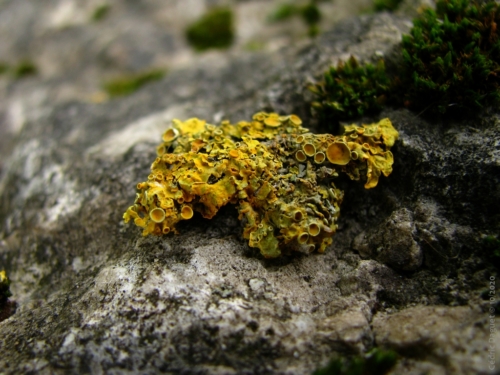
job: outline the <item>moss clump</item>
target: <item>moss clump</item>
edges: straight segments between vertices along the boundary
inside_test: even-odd
[[[109,4],[102,4],[96,8],[92,14],[91,19],[92,21],[97,22],[102,20],[106,18],[110,12],[111,8]]]
[[[316,2],[311,2],[300,9],[300,12],[301,16],[306,24],[310,26],[319,23],[321,19],[321,14],[319,9],[315,3]]]
[[[311,86],[310,90],[317,96],[317,100],[311,103],[321,121],[328,127],[335,129],[339,121],[355,118],[366,114],[375,113],[381,110],[385,101],[390,85],[390,80],[387,75],[384,62],[381,60],[377,65],[367,64],[361,66],[353,56],[347,62],[340,61],[336,68],[332,66],[324,75],[324,79],[321,83]]]
[[[500,258],[500,241],[497,236],[492,235],[488,235],[483,237],[483,242],[485,249],[491,253],[494,257]]]
[[[37,68],[35,64],[31,61],[29,60],[23,60],[15,66],[14,65],[12,72],[13,76],[17,79],[32,75],[35,75],[37,72]]]
[[[159,80],[164,77],[165,71],[160,69],[156,69],[121,77],[107,82],[103,84],[104,90],[112,97],[121,96],[130,94],[134,92],[144,85],[153,81]]]
[[[431,112],[443,114],[448,112],[463,113],[472,112],[489,105],[498,103],[500,98],[499,86],[500,72],[500,43],[496,26],[500,23],[499,5],[491,0],[485,2],[465,0],[439,0],[436,4],[436,10],[426,9],[421,16],[414,20],[414,25],[409,34],[403,37],[403,55],[405,67],[401,86],[404,91],[405,105],[416,110],[427,109]]]
[[[207,219],[213,218],[222,207],[228,204],[237,204],[240,219],[244,225],[243,237],[249,240],[249,247],[259,248],[263,257],[272,258],[295,251],[308,254],[314,251],[323,253],[330,244],[337,227],[343,192],[335,187],[333,179],[343,172],[354,180],[365,180],[365,189],[374,188],[382,175],[390,176],[394,159],[391,149],[399,135],[388,118],[375,124],[359,126],[355,125],[345,126],[344,134],[336,137],[330,134],[313,134],[301,126],[302,122],[298,116],[259,112],[249,121],[239,121],[236,125],[224,120],[219,127],[195,118],[186,121],[174,120],[171,127],[167,128],[157,149],[157,157],[153,163],[147,180],[135,185],[138,191],[133,205],[128,208],[123,217],[125,222],[132,222],[143,229],[143,235],[162,235],[177,231],[176,226],[181,221],[190,220],[196,211]]]
[[[374,7],[375,11],[393,11],[397,9],[400,4],[401,4],[402,0],[375,0],[374,3]]]
[[[268,16],[268,20],[271,22],[278,22],[287,20],[299,13],[299,9],[298,8],[295,4],[291,3],[283,3],[285,4],[281,4]]]
[[[316,36],[319,32],[319,27],[318,25],[321,19],[321,14],[319,9],[314,1],[313,1],[302,8],[300,12],[301,16],[304,21],[308,26],[308,34],[312,37]]]
[[[6,63],[0,62],[0,74],[4,74],[5,73],[9,70],[9,66]]]
[[[485,255],[491,262],[495,268],[500,269],[500,240],[498,235],[482,235],[482,244]]]
[[[313,375],[386,375],[397,362],[397,355],[394,351],[375,349],[363,356],[355,357],[348,359],[337,359],[333,360],[325,367],[314,372]]]
[[[227,48],[232,44],[234,37],[233,14],[229,8],[215,8],[208,12],[200,19],[187,28],[186,35],[188,42],[197,50],[201,51],[213,48]]]
[[[304,5],[297,5],[293,3],[286,3],[279,5],[276,9],[268,18],[271,22],[277,22],[286,20],[296,15],[300,16],[304,22],[308,27],[308,35],[312,37],[318,34],[319,30],[318,25],[321,19],[321,13],[317,5],[318,0],[313,0]]]

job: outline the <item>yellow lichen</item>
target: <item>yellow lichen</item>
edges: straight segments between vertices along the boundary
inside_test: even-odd
[[[176,224],[182,220],[190,220],[196,211],[205,218],[212,218],[225,204],[237,204],[240,219],[244,223],[243,234],[251,247],[259,248],[264,257],[275,258],[283,252],[296,251],[309,253],[315,250],[322,253],[331,242],[336,229],[343,192],[335,187],[332,180],[340,172],[345,172],[353,179],[366,178],[366,189],[376,186],[381,175],[387,176],[392,172],[393,155],[389,150],[399,135],[387,118],[376,124],[359,126],[355,125],[346,126],[344,134],[337,136],[327,134],[315,135],[301,126],[302,120],[297,115],[281,116],[275,113],[259,113],[254,115],[251,122],[241,121],[234,125],[225,120],[217,127],[195,118],[185,121],[175,120],[162,136],[163,142],[157,149],[158,156],[152,164],[148,180],[137,184],[138,193],[134,204],[128,208],[123,217],[126,222],[132,221],[144,230],[142,235],[176,233]]]

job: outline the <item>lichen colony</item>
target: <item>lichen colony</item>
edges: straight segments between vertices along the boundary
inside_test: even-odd
[[[143,235],[161,235],[176,231],[178,221],[191,219],[196,211],[208,219],[214,217],[220,208],[229,203],[236,204],[243,227],[243,237],[249,240],[249,246],[258,248],[265,258],[275,258],[284,252],[297,251],[307,253],[314,251],[324,252],[336,230],[343,193],[332,182],[342,171],[354,180],[365,180],[365,189],[376,187],[381,174],[387,176],[392,172],[393,156],[390,150],[398,136],[389,119],[384,119],[375,124],[359,126],[355,125],[345,126],[343,135],[313,134],[301,126],[302,120],[295,115],[281,116],[275,113],[256,113],[251,122],[241,121],[234,125],[225,120],[218,127],[195,118],[184,121],[175,120],[162,136],[163,141],[157,148],[157,157],[153,163],[147,180],[136,185],[138,192],[134,203],[124,214],[125,223],[133,220],[136,225],[143,228]]]

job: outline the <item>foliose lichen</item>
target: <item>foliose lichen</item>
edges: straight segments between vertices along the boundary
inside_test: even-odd
[[[376,65],[368,64],[360,64],[352,55],[348,61],[340,61],[336,67],[331,67],[324,75],[323,81],[317,84],[309,86],[309,89],[315,94],[317,98],[311,105],[321,122],[333,126],[343,120],[349,120],[364,115],[378,112],[383,108],[390,85],[390,80],[387,75],[384,62],[381,59]]]
[[[391,350],[386,350],[375,348],[368,353],[348,358],[338,358],[331,361],[326,367],[316,370],[312,375],[385,375],[395,366],[398,360],[398,356],[397,353]]]
[[[176,231],[178,221],[191,219],[196,211],[209,220],[220,208],[230,203],[236,205],[243,225],[243,237],[248,240],[251,247],[259,248],[265,258],[276,258],[283,252],[297,251],[307,253],[314,251],[324,252],[336,230],[343,194],[332,181],[341,171],[354,180],[366,179],[365,188],[375,188],[381,175],[387,176],[392,172],[393,156],[390,149],[399,135],[387,118],[375,124],[359,126],[347,125],[343,134],[337,137],[329,134],[314,135],[301,126],[302,120],[295,115],[281,116],[275,113],[261,113],[254,114],[252,121],[241,121],[234,125],[225,120],[217,127],[195,117],[186,121],[173,120],[172,126],[165,131],[147,180],[136,185],[138,192],[134,204],[128,208],[123,217],[126,223],[131,220],[143,230],[143,235],[161,235]]]
[[[428,109],[430,113],[445,113],[449,111],[460,113],[474,112],[483,107],[500,102],[500,43],[497,26],[500,22],[500,7],[495,1],[439,0],[436,3],[436,10],[427,9],[416,19],[409,35],[403,36],[403,54],[405,69],[402,78],[402,90],[404,94],[406,106],[416,109]]]

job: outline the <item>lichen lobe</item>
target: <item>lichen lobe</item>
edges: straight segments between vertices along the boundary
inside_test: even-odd
[[[225,120],[218,127],[195,118],[185,121],[173,120],[172,126],[165,131],[147,180],[138,184],[136,199],[123,215],[125,222],[132,221],[143,230],[143,235],[161,235],[176,231],[175,226],[179,221],[192,219],[194,211],[209,219],[215,216],[219,209],[229,203],[237,205],[240,219],[244,226],[243,235],[249,242],[249,246],[258,248],[265,258],[274,258],[291,251],[310,253],[316,250],[321,253],[332,243],[332,237],[336,231],[343,194],[332,182],[339,172],[347,173],[353,180],[366,179],[365,188],[375,187],[381,174],[387,176],[392,172],[393,156],[390,149],[399,135],[387,118],[375,124],[359,126],[355,125],[346,126],[344,134],[337,136],[326,134],[316,135],[303,128],[301,119],[295,115],[281,116],[275,113],[260,113],[254,115],[251,122],[241,121],[234,125]]]

